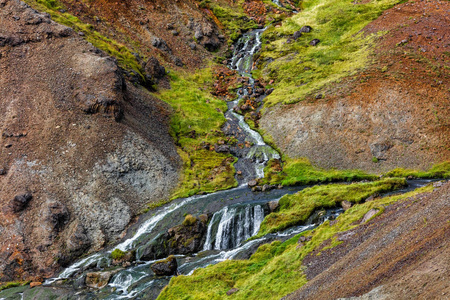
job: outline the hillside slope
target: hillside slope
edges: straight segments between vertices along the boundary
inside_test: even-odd
[[[316,1],[306,1],[306,6],[312,6],[284,23],[269,36],[260,61],[260,72],[267,81],[273,80],[275,90],[267,99],[265,112],[260,121],[261,127],[284,153],[293,158],[306,157],[321,167],[332,168],[355,168],[380,173],[396,167],[428,169],[433,163],[450,159],[450,103],[449,40],[448,31],[450,6],[448,1],[407,2],[388,9],[361,31],[354,33],[345,29],[352,24],[364,24],[358,18],[359,12],[372,11],[372,2],[353,3],[351,8],[333,16],[330,6],[322,5]],[[312,25],[312,31],[289,43],[286,39],[293,30],[305,25]],[[317,46],[307,45],[314,37],[321,40]],[[375,34],[368,43],[364,41],[370,34]],[[276,33],[280,37],[271,42]],[[336,31],[343,33],[336,35]]]
[[[339,298],[361,296],[357,299],[447,299],[450,295],[449,275],[450,261],[450,250],[449,245],[450,226],[447,219],[450,212],[450,182],[430,193],[421,194],[398,202],[387,207],[382,215],[354,229],[338,235],[337,240],[344,242],[336,247],[321,251],[320,247],[304,259],[305,270],[308,281],[302,288],[284,299],[335,299]],[[328,246],[325,242],[322,247]]]
[[[167,198],[177,183],[180,161],[174,143],[168,132],[169,107],[145,91],[126,82],[115,60],[107,56],[82,39],[72,29],[52,22],[48,15],[37,12],[18,0],[1,0],[0,5],[0,105],[1,119],[0,183],[0,282],[52,275],[54,271],[84,254],[117,240],[132,219],[147,203]]]

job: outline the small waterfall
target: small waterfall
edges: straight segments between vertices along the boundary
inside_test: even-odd
[[[205,241],[204,250],[219,250],[230,249],[239,246],[240,243],[257,234],[260,226],[265,216],[263,207],[260,205],[251,205],[249,204],[244,206],[226,207],[215,213],[208,226],[206,242]]]

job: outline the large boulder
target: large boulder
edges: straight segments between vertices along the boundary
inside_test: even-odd
[[[86,276],[85,282],[86,286],[91,288],[100,289],[106,286],[111,278],[112,274],[111,272],[93,272],[91,273],[87,273]]]
[[[160,261],[156,262],[150,266],[152,270],[157,276],[165,276],[176,275],[178,266],[176,259],[173,255],[172,255],[167,258],[167,259]]]

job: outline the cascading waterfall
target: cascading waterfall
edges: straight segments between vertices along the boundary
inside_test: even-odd
[[[263,207],[260,205],[253,206],[249,204],[244,206],[230,207],[226,207],[214,214],[208,227],[204,250],[219,250],[230,249],[239,246],[244,241],[257,234],[260,226],[265,216]]]

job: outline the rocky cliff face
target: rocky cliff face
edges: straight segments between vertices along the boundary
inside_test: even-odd
[[[1,118],[0,183],[0,281],[5,281],[46,276],[85,253],[99,248],[118,239],[133,218],[145,204],[167,197],[178,181],[179,158],[168,130],[168,107],[145,91],[126,82],[115,60],[107,56],[82,39],[71,29],[53,22],[48,15],[39,13],[17,0],[0,0],[0,108]]]

